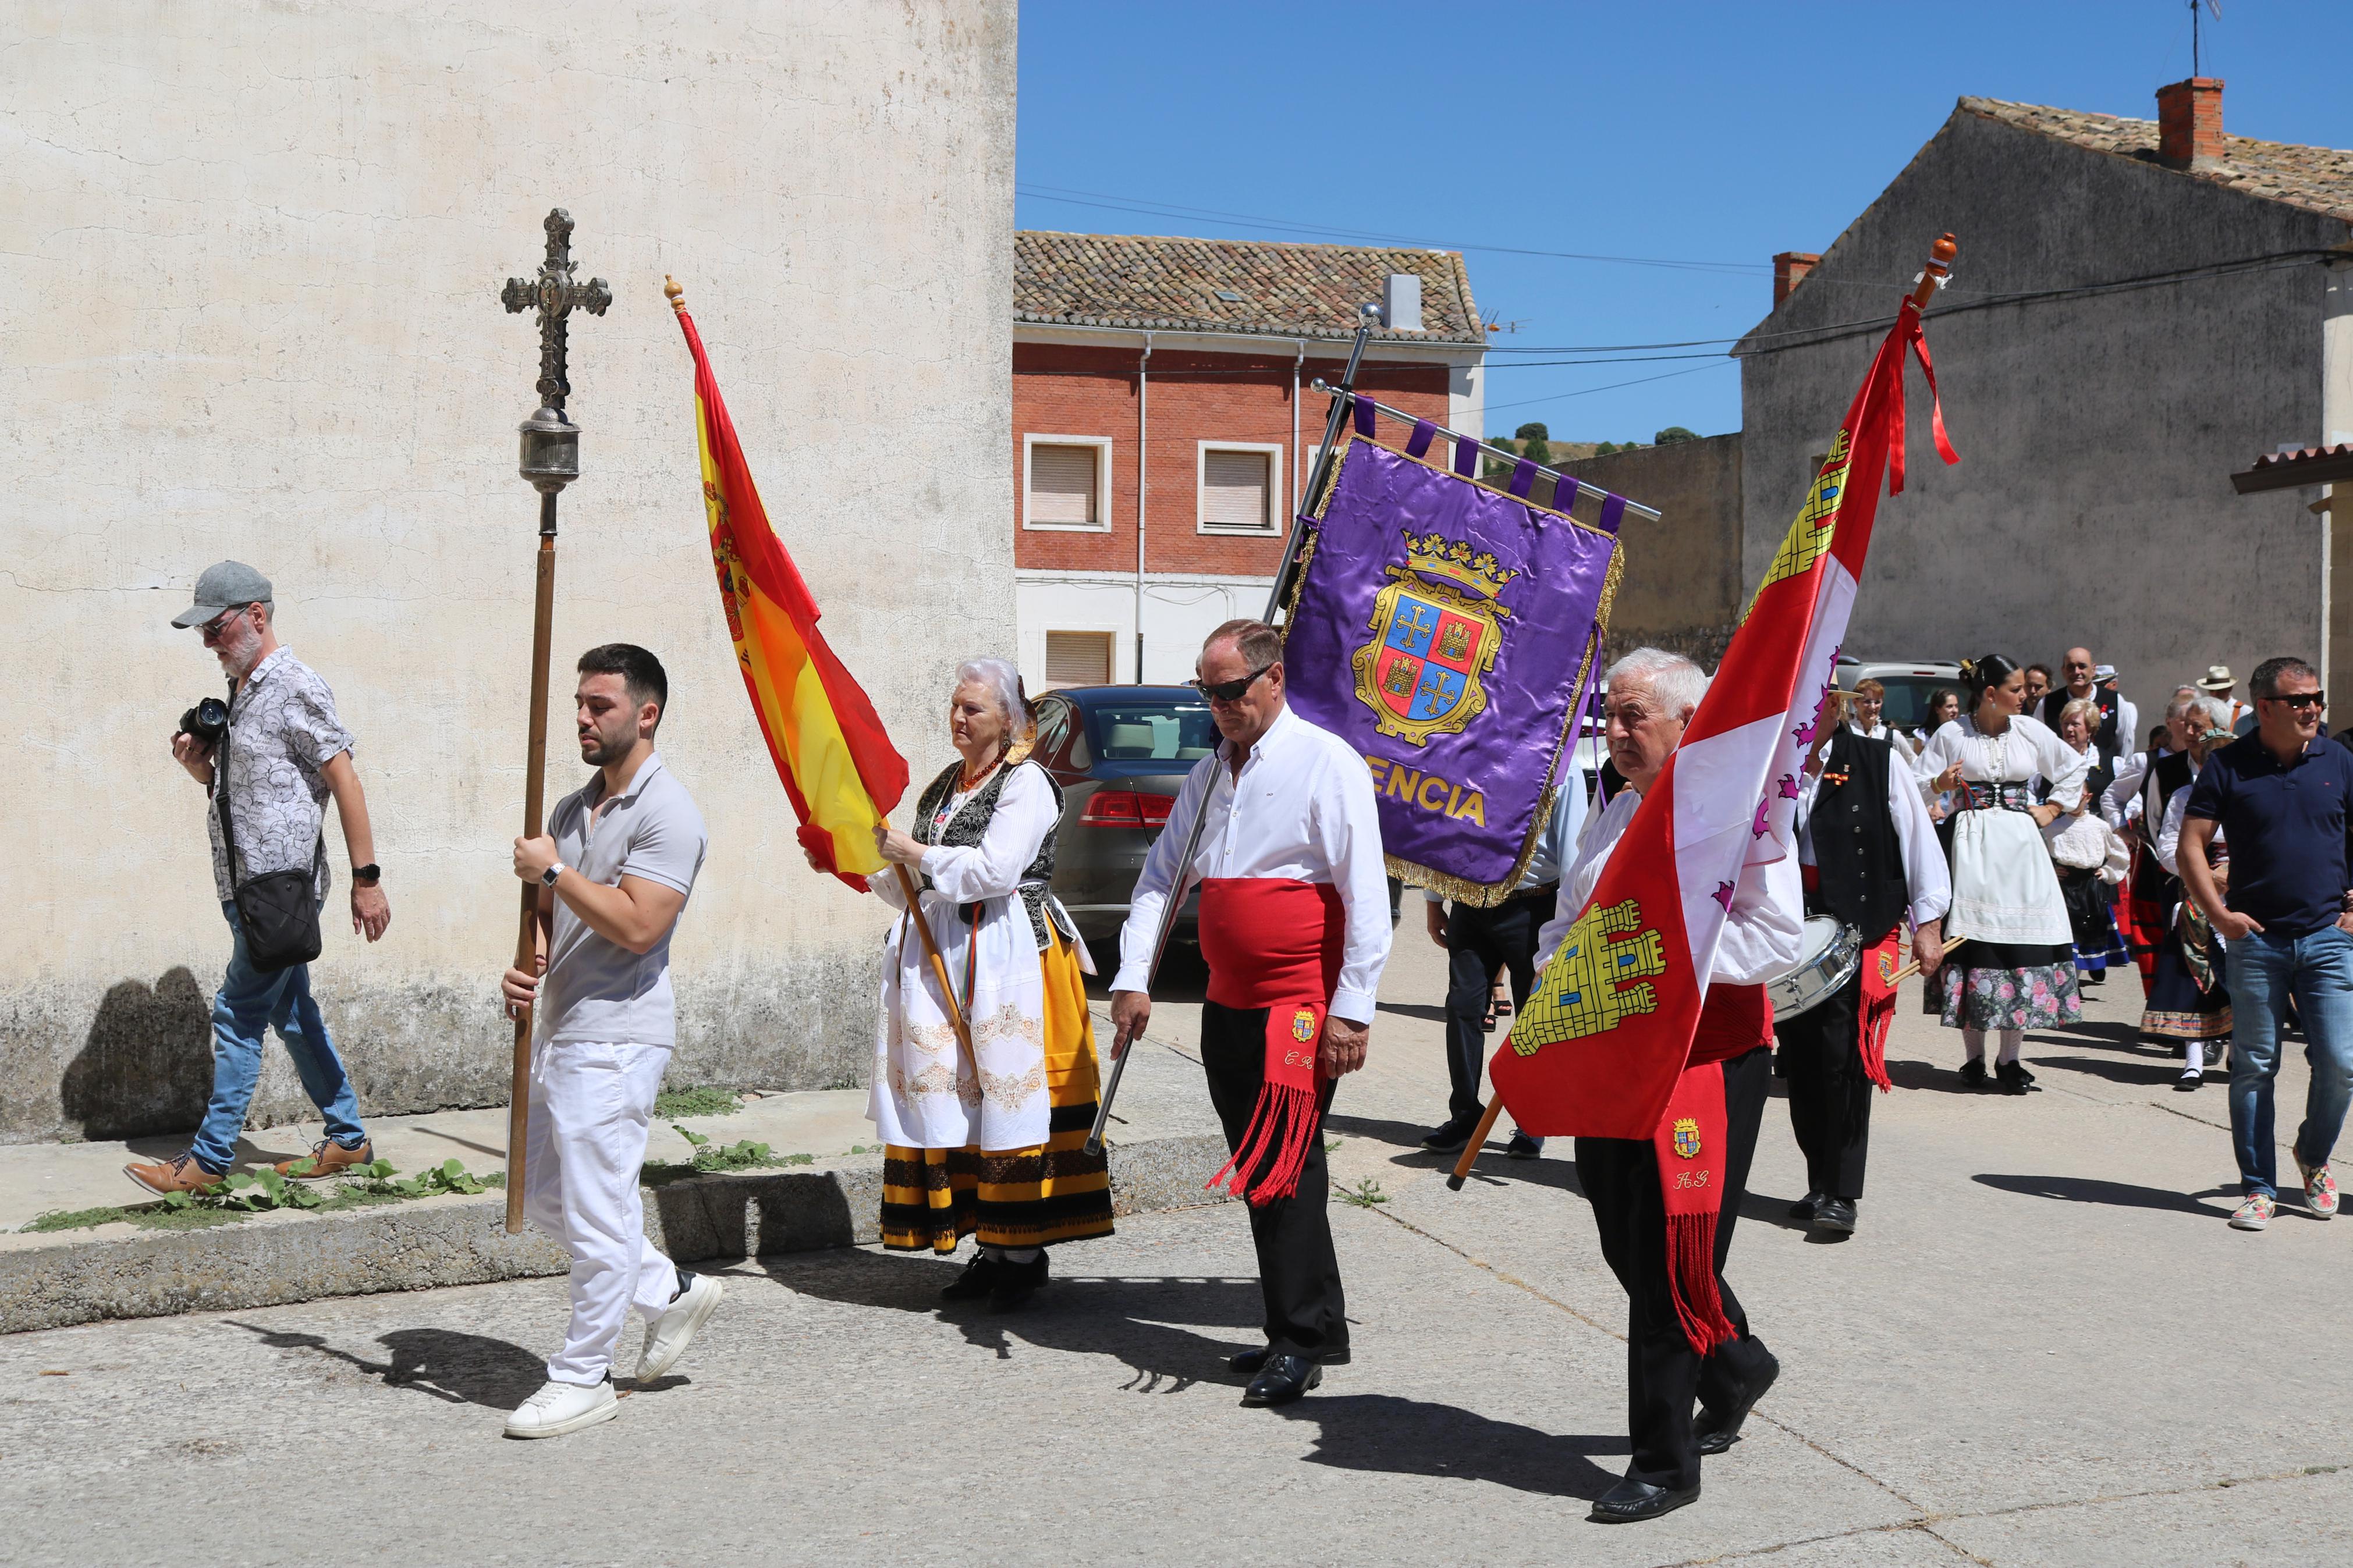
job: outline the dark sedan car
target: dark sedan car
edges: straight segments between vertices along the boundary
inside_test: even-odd
[[[1035,756],[1064,791],[1053,889],[1096,952],[1098,966],[1107,976],[1116,966],[1115,941],[1146,853],[1165,824],[1185,775],[1219,740],[1206,702],[1195,689],[1183,686],[1121,686],[1056,689],[1039,700]],[[1196,942],[1197,892],[1180,915],[1174,940]]]

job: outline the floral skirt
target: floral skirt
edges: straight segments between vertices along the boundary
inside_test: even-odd
[[[1959,948],[1939,971],[1926,995],[1945,1026],[1984,1031],[2051,1027],[2080,1019],[2083,1004],[2070,949],[2020,951],[2019,944],[1969,943]]]
[[[2233,1027],[2232,1000],[2222,980],[2219,952],[2209,966],[2208,984],[2201,988],[2197,972],[2185,950],[2178,914],[2174,930],[2158,952],[2139,1030],[2145,1037],[2171,1041],[2211,1041],[2230,1039]]]

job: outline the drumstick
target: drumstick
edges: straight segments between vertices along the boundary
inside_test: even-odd
[[[1920,962],[1915,959],[1894,973],[1887,983],[1891,989],[1920,971]],[[1966,937],[1956,937],[1946,941],[1942,955],[1948,955],[1969,939]]]

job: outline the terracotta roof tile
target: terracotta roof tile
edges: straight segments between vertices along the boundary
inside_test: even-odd
[[[1461,253],[1421,249],[1019,230],[1016,236],[1014,300],[1017,323],[1183,330],[1345,340],[1355,332],[1360,305],[1379,300],[1386,274],[1409,271],[1421,276],[1424,331],[1375,330],[1375,341],[1485,344]]]
[[[2294,206],[2353,222],[2353,152],[2264,141],[2225,133],[2225,156],[2214,166],[2179,170],[2182,174]],[[1964,96],[1957,106],[1963,110],[2094,150],[2156,163],[2159,128],[2156,121]]]

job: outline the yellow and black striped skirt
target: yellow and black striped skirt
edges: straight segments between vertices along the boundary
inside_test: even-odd
[[[1050,1109],[1048,1141],[1042,1145],[1003,1151],[984,1151],[975,1144],[955,1149],[920,1149],[887,1144],[880,1226],[883,1244],[889,1249],[952,1253],[968,1233],[986,1245],[1021,1248],[1110,1235],[1114,1227],[1106,1154],[1088,1155],[1082,1148],[1097,1110],[1100,1080],[1083,978],[1074,953],[1057,934],[1039,958],[1044,982],[1045,1065]]]

